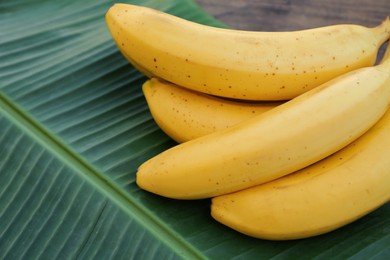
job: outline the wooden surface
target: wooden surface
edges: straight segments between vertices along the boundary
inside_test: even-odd
[[[340,23],[355,23],[367,26],[374,26],[380,23],[385,17],[390,16],[390,0],[318,0],[314,1],[304,0],[223,0],[196,0],[206,11],[233,28],[239,29],[252,30],[284,31],[288,30],[303,29]]]

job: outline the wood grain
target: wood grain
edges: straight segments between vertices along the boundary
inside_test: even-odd
[[[284,31],[302,29],[341,23],[354,23],[369,26],[375,26],[388,16],[390,16],[390,0],[325,0],[317,1],[301,0],[297,1],[287,0],[226,0],[222,1],[196,0],[206,11],[232,28],[250,30]]]

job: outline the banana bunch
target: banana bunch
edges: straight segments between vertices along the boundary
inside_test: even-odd
[[[106,21],[118,48],[133,65],[150,78],[143,84],[143,92],[153,117],[158,125],[179,144],[149,159],[138,168],[136,181],[140,188],[165,197],[177,199],[197,199],[212,198],[211,214],[215,220],[242,233],[255,237],[274,240],[297,239],[321,234],[343,226],[366,214],[390,200],[390,164],[385,155],[390,152],[390,77],[390,44],[380,63],[375,64],[379,48],[390,38],[390,22],[388,18],[376,28],[345,24],[292,32],[253,32],[216,28],[198,24],[151,9],[134,5],[116,4],[107,11]]]

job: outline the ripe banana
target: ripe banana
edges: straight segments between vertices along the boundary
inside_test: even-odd
[[[278,240],[296,239],[305,238],[329,232],[352,222],[376,209],[390,200],[390,162],[389,158],[390,150],[390,109],[377,124],[357,140],[338,152],[314,164],[292,174],[264,184],[212,199],[211,214],[214,219],[231,228],[247,235],[263,239]]]
[[[265,112],[283,103],[281,102],[258,102],[254,103],[242,102],[237,102],[212,96],[180,87],[157,78],[153,78],[143,83],[143,92],[149,107],[151,113],[154,119],[161,129],[169,136],[180,143],[188,141],[229,127],[254,116]]]
[[[187,88],[214,95],[238,99],[253,100],[287,100],[297,96],[337,76],[358,68],[374,65],[378,49],[390,36],[390,20],[386,19],[382,24],[374,28],[369,28],[357,25],[346,24],[289,32],[260,32],[225,29],[202,25],[149,8],[125,4],[115,4],[106,13],[106,23],[119,49],[128,60],[150,76],[153,75]]]
[[[284,176],[309,165],[332,154],[353,141],[373,126],[386,111],[390,103],[390,59],[388,54],[380,65],[360,69],[350,72],[330,81],[264,113],[246,120],[231,127],[178,145],[167,150],[143,163],[138,169],[137,178],[137,184],[143,189],[167,197],[181,199],[196,199],[212,197],[240,190]]]

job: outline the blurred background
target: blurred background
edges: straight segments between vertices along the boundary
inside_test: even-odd
[[[367,26],[374,26],[390,15],[390,0],[324,0],[320,1],[300,0],[232,0],[218,1],[196,0],[205,10],[230,26],[238,29],[253,30],[273,30],[278,31],[302,29],[339,23],[356,23]]]

